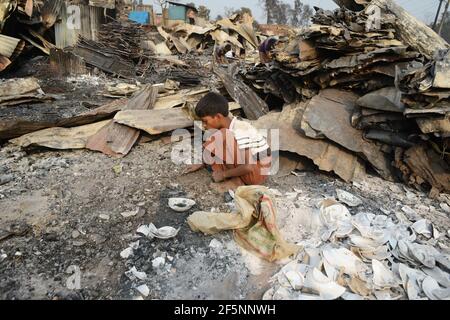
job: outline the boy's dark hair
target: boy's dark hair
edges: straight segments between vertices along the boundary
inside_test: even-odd
[[[229,115],[229,110],[228,103],[227,99],[223,96],[214,92],[210,92],[201,99],[196,106],[195,111],[196,115],[201,118],[208,116],[214,116],[218,114],[225,116],[225,117]]]

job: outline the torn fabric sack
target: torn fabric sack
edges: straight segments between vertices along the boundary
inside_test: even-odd
[[[295,254],[300,250],[299,246],[292,244],[286,242],[278,230],[276,222],[276,209],[274,197],[269,190],[269,189],[263,186],[243,186],[238,188],[235,194],[235,202],[237,210],[235,213],[197,212],[188,217],[188,223],[193,231],[198,231],[208,234],[213,234],[225,230],[234,230],[234,239],[239,245],[266,260],[273,261],[285,258]]]

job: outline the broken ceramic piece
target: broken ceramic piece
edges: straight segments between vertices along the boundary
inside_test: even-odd
[[[139,233],[140,233],[147,237],[150,235],[150,229],[148,225],[143,225],[139,227],[136,232]]]
[[[425,245],[421,245],[416,243],[407,242],[408,249],[411,256],[417,261],[429,268],[434,268],[436,264],[435,255],[432,249],[433,247]]]
[[[345,288],[339,285],[335,282],[331,280],[316,268],[314,268],[307,273],[305,281],[304,286],[313,290],[319,293],[320,297],[326,300],[333,300],[338,298],[343,295],[346,290]]]
[[[343,269],[344,273],[351,275],[362,275],[368,271],[368,267],[353,253],[346,248],[342,248],[336,249],[331,248],[329,249],[325,249],[322,253],[325,260],[332,266],[338,269],[338,270]]]
[[[417,233],[423,235],[428,238],[431,238],[433,234],[433,228],[431,224],[426,219],[422,219],[417,221],[410,227]]]
[[[319,300],[324,300],[324,299],[317,295],[307,294],[303,294],[303,293],[299,295],[298,294],[297,300],[304,300],[308,301]]]
[[[442,286],[448,288],[450,287],[450,274],[443,271],[438,267],[436,267],[431,269],[429,268],[423,268],[421,269],[426,275],[430,276],[434,279]]]
[[[196,203],[194,200],[183,198],[171,198],[168,200],[168,204],[171,209],[177,212],[185,212],[191,209]]]
[[[169,239],[175,237],[178,233],[180,229],[176,229],[172,227],[168,226],[162,227],[158,229],[152,222],[149,226],[150,234],[152,236],[161,239]]]
[[[350,234],[353,230],[353,226],[351,222],[352,218],[350,213],[346,207],[332,199],[326,199],[321,202],[320,209],[320,219],[324,225],[328,229],[328,233],[323,233],[322,240],[326,242],[333,232],[338,237],[344,237]]]
[[[271,288],[267,290],[263,295],[262,300],[273,300],[273,297],[275,292],[274,288]]]
[[[285,273],[285,275],[293,289],[296,290],[301,290],[304,284],[304,278],[302,274],[296,271],[289,271]]]
[[[403,206],[401,209],[407,216],[409,220],[413,221],[417,221],[421,219],[421,217],[417,214],[415,210],[414,210],[408,206]]]
[[[441,290],[442,290],[436,280],[429,276],[427,276],[422,282],[422,288],[427,297],[431,300],[440,300],[435,293],[436,293]]]
[[[346,291],[342,296],[343,299],[346,300],[363,300],[365,299],[361,296],[357,294],[351,293]]]
[[[293,300],[296,298],[293,293],[292,293],[287,289],[284,287],[279,287],[275,292],[272,297],[273,300]]]
[[[395,287],[399,284],[395,277],[394,273],[385,266],[384,264],[377,260],[372,260],[373,278],[373,283],[381,289]]]
[[[139,293],[146,297],[149,295],[150,291],[147,285],[143,284],[145,285],[141,285],[135,288]]]
[[[144,225],[140,226],[137,230],[137,233],[140,233],[147,237],[154,238],[164,239],[168,239],[172,238],[176,236],[180,229],[176,229],[172,227],[168,226],[162,227],[158,229],[153,223],[152,223],[148,225]]]

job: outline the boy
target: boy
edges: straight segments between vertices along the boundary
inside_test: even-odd
[[[195,109],[197,116],[201,118],[205,130],[216,130],[203,145],[204,149],[203,161],[210,165],[212,170],[212,177],[215,182],[222,182],[226,180],[232,188],[238,187],[244,185],[259,185],[264,183],[269,173],[271,166],[271,151],[265,138],[250,124],[234,117],[230,116],[228,105],[226,98],[216,93],[210,92],[200,100]],[[193,172],[205,166],[203,165],[198,165],[193,167],[187,172]]]

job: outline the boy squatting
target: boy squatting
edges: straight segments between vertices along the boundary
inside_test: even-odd
[[[204,151],[203,164],[197,165],[192,165],[185,173],[193,172],[205,167],[205,163],[211,166],[213,182],[219,183],[226,181],[232,190],[243,185],[261,185],[266,181],[271,167],[272,158],[271,151],[266,139],[251,124],[230,115],[227,98],[211,91],[199,101],[195,109],[195,113],[202,121],[205,130],[216,130],[206,141],[203,145]]]

